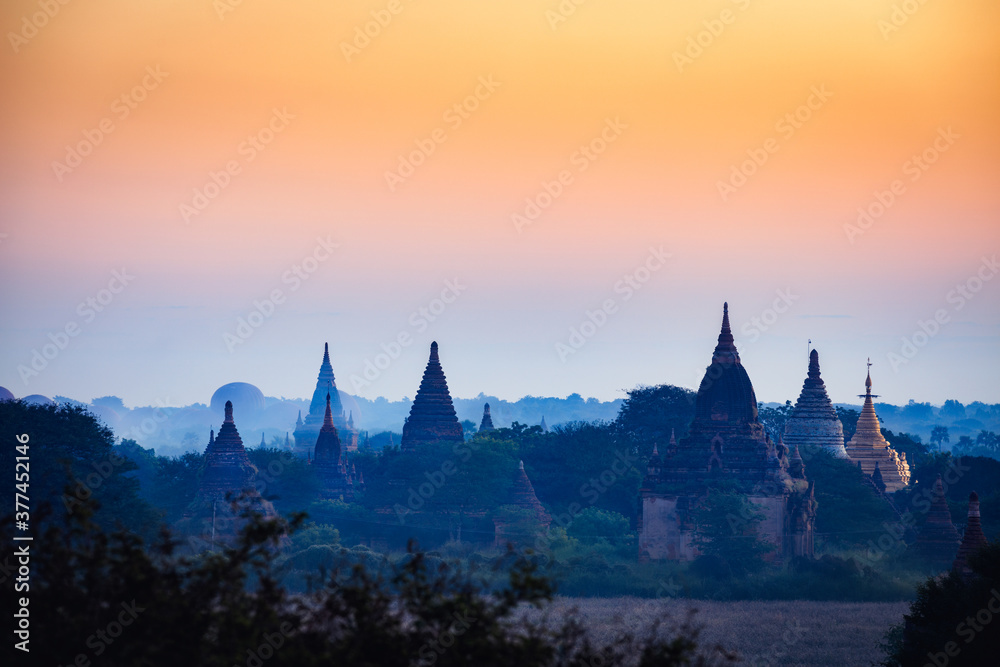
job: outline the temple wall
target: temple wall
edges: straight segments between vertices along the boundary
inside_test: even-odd
[[[677,510],[678,497],[649,494],[642,498],[642,515],[638,538],[640,560],[676,560],[691,561],[700,554],[691,542],[695,533],[689,529],[682,529]],[[804,543],[797,546],[796,539],[800,537],[786,535],[787,514],[786,499],[782,496],[747,496],[763,514],[764,518],[758,526],[759,535],[764,540],[777,545],[772,558],[781,558],[788,548],[793,554],[806,548]]]

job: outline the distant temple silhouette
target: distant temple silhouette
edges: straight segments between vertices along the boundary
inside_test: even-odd
[[[409,416],[403,426],[401,448],[404,452],[417,450],[422,444],[441,442],[464,442],[463,429],[457,417],[438,354],[438,343],[432,342],[430,348],[430,355],[419,387],[410,410]]]
[[[357,451],[359,432],[354,428],[353,416],[346,415],[338,392],[329,354],[329,344],[324,343],[324,353],[308,413],[304,421],[299,415],[293,435],[295,442],[295,450],[300,456],[307,457],[316,442],[325,417],[326,405],[326,395],[330,395],[330,406],[333,423],[337,429],[344,447],[346,451]]]

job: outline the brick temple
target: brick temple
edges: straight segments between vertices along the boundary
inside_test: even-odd
[[[355,471],[353,464],[349,467],[344,458],[340,439],[333,420],[332,405],[332,395],[336,390],[332,386],[327,394],[324,419],[315,443],[314,452],[311,464],[314,466],[321,483],[320,496],[325,499],[340,500],[349,502],[354,499],[355,490],[363,490],[364,481]]]
[[[443,442],[463,443],[464,439],[463,429],[457,417],[444,373],[439,358],[437,342],[431,342],[430,355],[419,387],[410,410],[409,416],[403,426],[401,448],[403,452],[414,451],[424,444]]]
[[[925,522],[918,532],[914,547],[916,552],[937,568],[942,570],[950,568],[961,541],[959,534],[953,523],[946,499],[941,475],[939,473],[934,484],[932,502]]]
[[[691,512],[705,496],[709,488],[725,484],[745,494],[766,516],[759,528],[761,538],[773,542],[781,556],[812,555],[815,508],[812,486],[806,479],[800,456],[794,463],[785,446],[775,446],[767,436],[759,419],[755,391],[737,352],[729,321],[728,304],[724,304],[722,326],[712,358],[697,392],[694,418],[686,435],[660,457],[658,449],[650,464],[642,485],[639,524],[639,560],[691,560],[699,554],[691,542],[694,535]]]

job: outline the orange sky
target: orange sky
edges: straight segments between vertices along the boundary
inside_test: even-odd
[[[998,369],[1000,280],[987,283],[959,312],[946,300],[949,290],[970,278],[1000,241],[1000,46],[995,37],[1000,7],[990,0],[926,3],[890,33],[893,1],[587,2],[552,27],[559,2],[470,3],[465,0],[282,2],[247,0],[220,15],[225,0],[152,3],[109,1],[69,2],[43,21],[39,2],[5,1],[0,16],[7,43],[0,62],[4,100],[0,130],[0,304],[4,311],[0,382],[16,394],[123,395],[128,403],[205,401],[215,387],[233,379],[255,382],[269,395],[305,395],[320,341],[331,340],[338,377],[348,378],[402,330],[419,340],[362,395],[396,397],[414,392],[431,338],[438,338],[454,393],[616,395],[639,382],[693,384],[708,361],[723,300],[729,299],[738,331],[788,287],[802,298],[747,347],[743,358],[763,400],[794,399],[803,378],[805,339],[817,341],[835,401],[859,392],[866,356],[880,364],[885,400],[1000,400],[984,368]],[[280,277],[328,234],[341,248],[252,337],[230,354],[223,337],[270,290],[290,288]],[[672,260],[582,348],[563,363],[555,347],[660,244]],[[80,318],[76,305],[102,288],[121,265],[139,277],[36,377],[18,372],[53,332]],[[458,275],[470,288],[426,331],[413,332],[407,317]],[[951,320],[913,359],[893,370],[890,355],[941,307]],[[511,218],[565,169],[572,179],[533,223],[517,230]],[[851,242],[844,228],[898,178],[901,192],[885,213]],[[385,175],[436,131],[445,140],[393,191]],[[181,209],[231,161],[240,168],[220,194],[187,222]],[[723,201],[718,183],[769,144],[767,160]],[[348,62],[344,46],[390,5],[400,10]],[[250,161],[246,140],[268,126],[276,108],[294,116]],[[102,139],[72,172],[54,168],[88,133]],[[580,160],[580,148],[599,138],[610,118],[621,129],[598,158]],[[808,103],[813,90],[829,91],[792,133],[782,119]],[[450,111],[479,87],[482,97],[464,119]],[[927,149],[937,161],[917,173],[907,162]],[[936,155],[933,141],[949,128],[953,140]]]

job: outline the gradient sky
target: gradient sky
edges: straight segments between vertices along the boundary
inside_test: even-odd
[[[369,397],[413,397],[432,341],[437,339],[453,396],[581,395],[610,399],[641,383],[697,386],[711,355],[726,299],[743,361],[762,401],[796,399],[806,372],[807,339],[819,349],[824,377],[834,401],[856,401],[870,356],[875,389],[885,402],[1000,401],[1000,279],[990,261],[1000,250],[1000,5],[993,0],[925,3],[911,16],[893,15],[893,0],[589,1],[556,23],[559,2],[436,0],[309,2],[246,0],[226,12],[226,0],[70,2],[45,18],[38,2],[11,0],[0,5],[2,117],[0,141],[0,383],[18,396],[35,393],[85,399],[115,393],[129,405],[206,403],[216,387],[230,381],[253,382],[269,396],[308,396],[327,340],[341,389]],[[285,300],[238,346],[225,337],[276,289]],[[615,310],[573,355],[556,350],[608,299]],[[562,192],[529,224],[518,229],[511,218],[565,172]],[[181,212],[229,162],[240,169],[197,216]],[[442,139],[403,182],[388,186],[386,173],[433,136]],[[36,374],[23,378],[25,369],[68,324],[78,332]],[[290,273],[316,250],[320,238],[338,245],[304,282]],[[116,270],[135,277],[99,312],[90,313],[87,298],[100,298]],[[754,154],[762,164],[723,200],[718,185]],[[447,287],[457,280],[460,293],[432,322],[420,315]],[[865,229],[847,229],[881,194],[895,200]],[[410,343],[389,363],[376,356],[402,333]],[[661,269],[642,272],[652,247],[670,255]],[[375,36],[353,54],[344,49],[366,25]],[[610,140],[592,160],[578,152],[603,134]],[[81,142],[87,154],[69,171],[58,167]],[[627,301],[626,274],[648,279]],[[451,109],[479,91],[466,118]],[[258,134],[271,141],[256,151],[245,141]],[[367,361],[385,366],[361,382]],[[911,160],[925,153],[934,162],[921,169]]]

